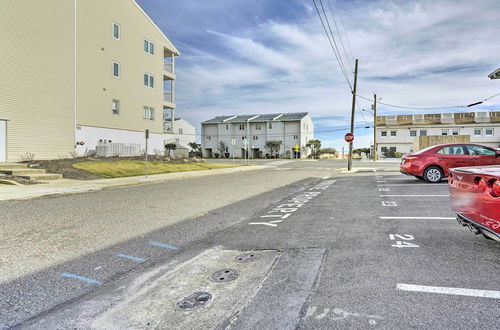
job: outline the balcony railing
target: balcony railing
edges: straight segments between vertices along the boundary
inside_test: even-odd
[[[172,103],[174,103],[174,96],[173,92],[165,91],[163,92],[164,100],[164,101]]]
[[[164,70],[170,73],[174,74],[174,65],[173,63],[168,61],[164,61]]]

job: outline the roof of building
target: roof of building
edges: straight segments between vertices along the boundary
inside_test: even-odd
[[[202,124],[217,123],[229,123],[248,122],[246,121],[255,122],[280,121],[293,121],[300,120],[309,114],[306,112],[299,112],[297,113],[285,113],[263,114],[241,115],[237,115],[217,116],[211,119],[202,122]]]

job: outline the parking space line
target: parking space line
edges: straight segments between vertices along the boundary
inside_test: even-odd
[[[69,273],[61,273],[61,276],[69,278],[77,279],[91,284],[101,285],[102,284],[101,282],[97,280],[84,277]]]
[[[421,220],[419,219],[426,220],[454,220],[457,218],[453,217],[412,217],[404,216],[400,217],[390,216],[381,216],[378,218],[383,219],[388,219],[386,220],[395,219],[410,219]]]
[[[416,183],[412,184],[380,184],[376,186],[407,186],[424,185],[429,187],[438,186],[448,186],[448,183],[431,184],[425,183]]]
[[[476,297],[489,298],[500,299],[500,291],[485,290],[481,290],[461,288],[445,287],[427,286],[408,284],[397,283],[397,290],[419,292],[444,294],[453,295],[467,296]]]
[[[449,197],[449,194],[444,194],[446,195],[380,195],[380,197]]]
[[[150,241],[149,244],[155,246],[164,248],[173,250],[177,250],[179,248],[169,245],[154,241]]]
[[[120,253],[117,254],[118,257],[127,259],[138,262],[143,262],[145,259],[144,258],[136,257],[131,256]]]

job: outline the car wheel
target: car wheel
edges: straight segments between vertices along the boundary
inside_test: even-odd
[[[443,172],[440,168],[435,166],[431,166],[426,169],[424,173],[424,180],[427,182],[432,183],[436,183],[440,182],[443,178]]]
[[[420,180],[424,181],[424,177],[420,176],[416,176],[414,177]]]

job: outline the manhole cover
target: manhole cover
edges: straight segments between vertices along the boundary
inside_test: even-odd
[[[254,253],[245,253],[240,255],[235,258],[235,261],[240,262],[247,262],[252,261],[258,258],[258,255]]]
[[[209,303],[212,298],[211,294],[207,292],[195,292],[190,295],[185,297],[180,301],[177,302],[177,306],[181,309],[186,310],[190,310],[202,307]]]
[[[231,269],[223,269],[218,271],[217,271],[212,274],[212,280],[216,282],[226,282],[231,281],[237,278],[239,274],[238,271]]]

